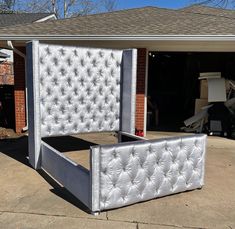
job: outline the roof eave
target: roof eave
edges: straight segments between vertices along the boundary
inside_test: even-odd
[[[235,35],[1,35],[0,40],[4,41],[5,40],[25,41],[32,40],[82,40],[91,41],[100,40],[117,41],[235,41]]]

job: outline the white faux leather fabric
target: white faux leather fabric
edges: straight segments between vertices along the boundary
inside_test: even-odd
[[[99,174],[100,179],[98,185],[100,192],[100,210],[115,208],[150,199],[197,188],[202,187],[204,180],[204,173],[205,155],[206,139],[206,135],[195,135],[195,136],[146,141],[140,141],[132,143],[128,142],[123,144],[108,146],[99,146],[100,161]]]
[[[108,131],[118,131],[120,128],[120,91],[121,71],[122,51],[116,50],[97,49],[65,46],[43,44],[39,44],[39,70],[40,92],[41,133],[42,137],[57,135],[66,135],[85,132]]]

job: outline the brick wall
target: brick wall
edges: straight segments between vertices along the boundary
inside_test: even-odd
[[[146,54],[147,50],[145,48],[141,48],[139,49],[138,49],[137,68],[137,79],[136,98],[136,130],[142,132],[144,129],[144,115],[145,109],[144,111],[145,95],[145,87],[146,67]]]
[[[15,130],[17,133],[21,132],[22,128],[26,126],[26,118],[25,99],[25,65],[24,58],[15,53],[14,54],[14,79],[15,83],[14,87],[15,105]],[[22,47],[20,48],[16,48],[18,49],[22,52],[25,53],[25,49],[26,48]]]
[[[4,61],[0,62],[0,85],[12,85],[14,84],[13,67],[13,63],[8,61]]]

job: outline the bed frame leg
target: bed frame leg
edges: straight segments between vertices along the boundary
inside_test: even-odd
[[[100,215],[100,212],[91,212],[92,215],[96,216]]]

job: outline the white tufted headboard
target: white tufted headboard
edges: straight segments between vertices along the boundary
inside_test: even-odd
[[[47,44],[34,41],[27,44],[27,69],[28,83],[29,105],[29,131],[34,133],[32,141],[39,149],[39,142],[42,137],[66,135],[88,132],[115,131],[121,130],[130,133],[134,133],[135,127],[135,103],[136,81],[136,64],[137,54],[136,50],[116,50],[79,47]],[[35,151],[35,145],[29,151]]]
[[[77,47],[67,47],[56,45],[39,44],[39,69],[40,91],[41,132],[41,136],[64,135],[85,132],[112,131],[118,131],[120,128],[120,107],[121,73],[122,55],[123,51],[85,48]]]

